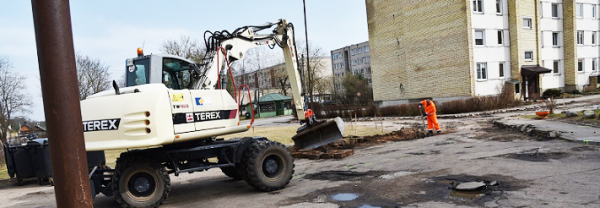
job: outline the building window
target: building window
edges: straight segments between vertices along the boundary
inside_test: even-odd
[[[504,64],[505,63],[501,62],[499,64],[499,77],[502,78],[504,77]]]
[[[362,47],[358,48],[358,54],[361,54],[362,52]]]
[[[595,71],[596,69],[597,62],[597,58],[593,58],[592,61],[592,71]]]
[[[595,45],[596,35],[596,31],[593,31],[592,34],[591,41],[592,45]]]
[[[577,44],[579,45],[583,45],[584,41],[584,32],[582,31],[577,31]]]
[[[484,31],[482,30],[475,30],[475,45],[484,45]]]
[[[500,0],[496,0],[496,13],[498,14],[502,14],[502,1]]]
[[[365,46],[364,49],[365,52],[369,52],[370,50],[369,46]]]
[[[533,52],[531,51],[525,51],[525,61],[532,61],[533,59]]]
[[[351,51],[351,55],[354,56],[355,54],[355,49],[352,49]]]
[[[584,66],[583,59],[578,59],[578,72],[583,72],[584,70]]]
[[[487,79],[487,63],[477,63],[477,79],[479,80],[483,80]]]
[[[473,10],[474,12],[478,12],[482,13],[483,12],[482,7],[483,9],[482,4],[482,0],[472,0],[473,4]]]
[[[592,6],[592,18],[596,18],[596,6],[594,3]]]
[[[498,30],[497,34],[498,36],[498,44],[501,45],[503,44],[503,32],[502,30]]]
[[[552,6],[552,17],[554,18],[558,18],[558,4],[553,3]]]
[[[558,39],[558,34],[557,32],[553,32],[552,35],[553,46],[559,46]]]
[[[576,15],[578,18],[582,18],[583,14],[583,4],[579,3],[577,3],[576,6]]]
[[[520,84],[518,83],[516,84],[515,85],[515,93],[518,94],[520,93]]]
[[[560,70],[559,69],[559,62],[558,60],[554,60],[553,63],[553,73],[555,74],[559,74]]]
[[[532,26],[531,18],[523,18],[523,28],[525,28],[530,29]]]

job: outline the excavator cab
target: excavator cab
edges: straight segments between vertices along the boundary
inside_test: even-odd
[[[191,61],[170,55],[156,55],[153,54],[145,56],[141,56],[134,58],[127,59],[126,68],[127,68],[126,77],[126,87],[152,83],[163,83],[167,88],[174,89],[191,89],[192,77],[192,73],[199,70],[197,66]]]

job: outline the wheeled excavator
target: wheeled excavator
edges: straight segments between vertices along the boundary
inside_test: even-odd
[[[229,66],[234,61],[243,59],[248,49],[261,46],[278,47],[283,50],[286,69],[290,82],[296,114],[302,125],[292,139],[298,148],[313,148],[341,139],[343,134],[343,123],[340,118],[328,121],[319,121],[308,107],[295,44],[293,24],[281,19],[276,22],[258,26],[243,26],[231,32],[226,30],[205,32],[206,51],[202,63],[197,63],[178,56],[154,54],[144,55],[142,50],[138,48],[138,57],[126,59],[126,87],[120,87],[113,81],[113,89],[101,92],[91,96],[81,102],[83,126],[93,197],[100,193],[113,197],[124,207],[157,207],[166,200],[170,191],[170,174],[176,175],[204,171],[214,168],[220,168],[224,174],[234,179],[244,180],[251,186],[261,191],[272,191],[284,188],[291,180],[294,170],[293,159],[289,150],[282,144],[263,137],[246,137],[223,140],[217,136],[247,131],[254,121],[254,114],[249,125],[241,124],[239,119],[240,99],[243,88],[250,94],[248,85],[236,86]],[[118,157],[115,169],[105,165],[104,150],[128,149]],[[226,90],[229,83],[233,86],[233,96]],[[270,34],[260,34],[256,32],[270,29]],[[226,82],[229,74],[232,83]]]

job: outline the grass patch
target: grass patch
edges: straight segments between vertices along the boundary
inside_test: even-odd
[[[10,178],[7,170],[6,164],[2,164],[2,166],[0,166],[0,179],[8,179]]]
[[[291,137],[295,135],[297,129],[301,126],[296,126],[270,127],[255,127],[254,131],[251,129],[245,132],[223,136],[226,139],[244,137],[260,136],[268,138],[270,140],[279,142],[283,144],[289,145],[293,145],[293,140],[292,142]],[[373,126],[357,125],[356,129],[350,125],[345,125],[344,136],[349,136],[353,135],[358,136],[364,136],[380,134],[389,133],[389,131],[382,132],[380,125],[377,129]]]
[[[546,117],[548,118],[555,119],[561,119],[566,117],[566,114],[556,113],[554,114],[550,114]],[[521,116],[519,117],[521,118],[532,119],[536,119],[539,117],[536,115],[523,115]]]

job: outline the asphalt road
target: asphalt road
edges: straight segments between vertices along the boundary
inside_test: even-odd
[[[474,117],[457,120],[441,120],[442,126],[455,125],[459,127],[453,132],[411,141],[393,142],[357,148],[354,155],[338,160],[317,160],[297,159],[294,177],[285,189],[268,193],[258,192],[242,181],[234,181],[215,169],[203,173],[183,174],[178,177],[171,175],[172,189],[170,196],[162,207],[401,207],[592,207],[600,207],[600,187],[596,184],[600,179],[600,152],[598,146],[590,146],[558,140],[539,140],[517,133],[507,132],[495,129],[486,121],[490,118]],[[0,194],[3,198],[2,207],[54,207],[54,189],[49,186],[38,186],[36,181],[32,180],[20,187],[13,184],[0,185]],[[478,192],[459,192],[448,188],[460,182],[483,181],[489,185]],[[113,198],[99,195],[94,202],[96,207],[118,207]]]

